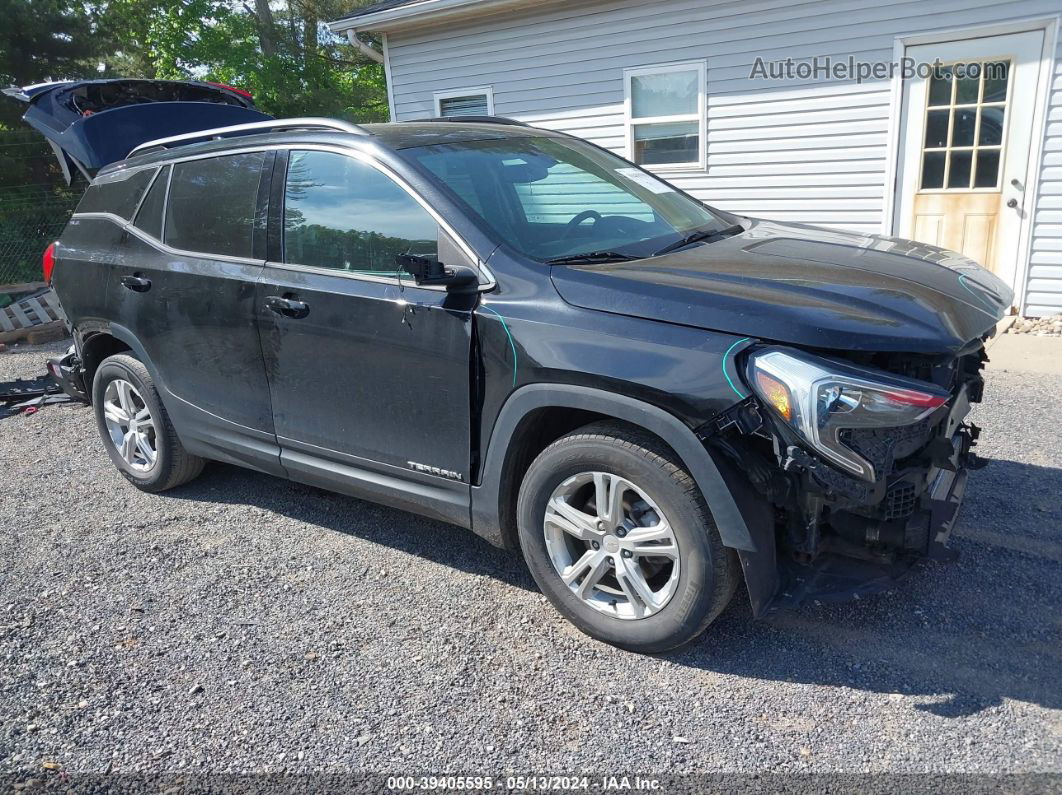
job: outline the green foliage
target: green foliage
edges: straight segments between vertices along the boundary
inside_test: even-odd
[[[363,122],[388,120],[383,67],[364,56],[345,40],[330,33],[324,23],[372,0],[0,0],[0,86],[74,78],[125,77],[213,80],[251,91],[260,110],[278,116],[328,116]],[[69,190],[62,183],[57,166],[42,138],[21,123],[22,104],[0,95],[0,271],[38,274],[40,253],[64,222],[84,182]]]

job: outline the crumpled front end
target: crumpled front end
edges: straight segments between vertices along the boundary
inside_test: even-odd
[[[769,501],[773,514],[776,574],[749,571],[773,558],[742,553],[754,608],[759,615],[773,607],[814,599],[845,598],[886,588],[920,559],[953,557],[946,544],[957,519],[969,470],[983,465],[973,451],[981,430],[967,419],[972,404],[981,401],[983,390],[984,340],[975,340],[956,355],[874,353],[821,357],[804,351],[753,347],[742,353],[751,395],[698,431],[714,455],[729,462],[761,500]]]

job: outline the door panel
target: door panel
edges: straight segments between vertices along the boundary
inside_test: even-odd
[[[988,268],[1010,285],[1016,285],[1018,244],[1023,222],[1027,219],[1024,197],[1031,142],[1028,119],[1032,117],[1039,73],[1043,31],[968,39],[907,48],[906,55],[920,63],[932,63],[939,59],[944,67],[927,78],[915,78],[905,83],[903,117],[905,122],[900,203],[900,235],[960,252]],[[969,70],[970,63],[982,67],[978,70]]]
[[[420,199],[380,168],[354,155],[310,149],[287,152],[286,176],[273,187],[271,254],[278,262],[267,263],[257,288],[257,311],[282,462],[292,477],[468,524],[468,482],[470,463],[470,363],[474,296],[454,297],[442,290],[417,287],[398,260],[399,255],[434,257],[451,266],[467,263]]]

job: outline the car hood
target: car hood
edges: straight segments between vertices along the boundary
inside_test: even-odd
[[[965,256],[944,249],[897,238],[840,232],[828,229],[747,219],[745,233],[658,257],[621,263],[552,267],[552,279],[562,299],[575,306],[809,347],[842,350],[953,353],[988,331],[1008,310],[1014,294],[1003,282]]]

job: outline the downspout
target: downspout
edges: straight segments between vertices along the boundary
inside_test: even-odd
[[[355,29],[349,28],[346,32],[348,40],[353,47],[367,57],[378,63],[384,63],[384,57],[382,53],[370,45],[361,40],[357,35]]]

